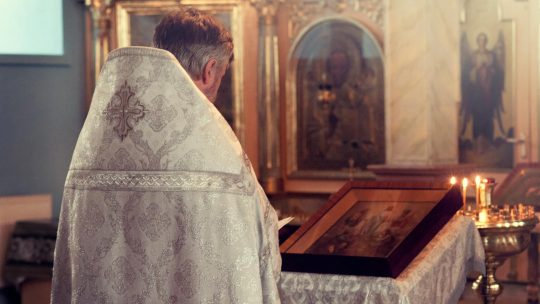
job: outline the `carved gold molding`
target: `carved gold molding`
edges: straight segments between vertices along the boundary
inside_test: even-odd
[[[110,37],[111,23],[113,0],[85,0],[85,4],[87,8],[91,19],[92,29],[91,38],[92,52],[93,57],[92,74],[92,80],[95,81],[99,74],[101,68],[111,48],[110,43]]]
[[[258,11],[259,17],[263,19],[265,25],[275,25],[275,20],[278,8],[279,8],[280,4],[284,2],[284,0],[250,0],[251,5]]]
[[[259,145],[259,159],[262,184],[265,190],[269,193],[274,193],[282,191],[282,183],[280,159],[280,128],[281,124],[280,113],[279,90],[279,73],[278,50],[276,28],[277,15],[280,5],[285,1],[281,0],[250,0],[250,4],[255,8],[259,16],[260,23],[259,50],[259,71],[258,104],[259,118],[261,122],[261,127],[259,131],[260,144]]]
[[[297,36],[301,29],[316,19],[331,14],[340,14],[348,12],[362,13],[364,15],[382,30],[384,29],[384,1],[378,0],[292,0],[287,2],[290,9],[289,36],[292,39]]]

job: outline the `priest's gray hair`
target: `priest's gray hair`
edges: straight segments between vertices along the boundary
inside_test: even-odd
[[[213,17],[193,8],[172,11],[164,17],[155,29],[153,40],[154,47],[164,49],[172,53],[186,70],[194,80],[198,80],[202,75],[203,70],[208,61],[214,57],[220,66],[231,62],[233,58],[233,41],[230,33],[216,20]]]

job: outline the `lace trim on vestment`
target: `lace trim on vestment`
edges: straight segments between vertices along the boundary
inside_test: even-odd
[[[75,170],[70,170],[67,178],[65,187],[68,188],[90,190],[121,190],[144,191],[184,191],[223,192],[237,194],[248,195],[252,194],[255,188],[248,175],[242,174],[234,174],[218,172],[173,171],[103,171]]]

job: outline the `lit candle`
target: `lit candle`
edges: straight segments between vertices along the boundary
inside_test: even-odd
[[[482,222],[487,222],[488,220],[488,211],[486,209],[482,209],[481,211],[480,209],[479,216],[479,221]]]
[[[454,186],[456,184],[457,180],[455,176],[452,176],[450,180],[451,187],[452,186]]]
[[[466,205],[466,197],[467,193],[468,179],[466,178],[465,177],[462,181],[462,192],[463,206],[463,210],[467,210]]]
[[[483,207],[482,204],[480,191],[481,177],[477,175],[475,178],[476,193],[475,196],[476,206],[476,210],[480,210]]]

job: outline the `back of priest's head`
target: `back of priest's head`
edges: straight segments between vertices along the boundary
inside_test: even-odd
[[[228,30],[212,16],[193,8],[187,8],[173,11],[167,14],[161,21],[155,29],[153,40],[154,47],[166,50],[173,54],[190,75],[193,80],[197,80],[202,77],[205,66],[211,59],[215,59],[221,67],[225,67],[229,64],[233,57],[233,42],[232,37]]]

